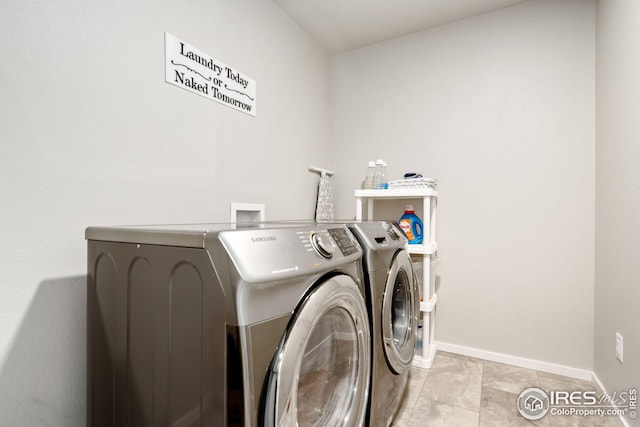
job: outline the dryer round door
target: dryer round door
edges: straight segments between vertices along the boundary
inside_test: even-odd
[[[350,276],[341,275],[330,278],[316,287],[306,298],[294,315],[275,355],[267,380],[264,401],[264,425],[281,427],[296,426],[360,426],[364,424],[369,385],[370,365],[370,339],[366,305],[359,289]]]
[[[396,254],[391,265],[384,291],[382,313],[382,326],[383,344],[386,358],[391,369],[397,374],[401,374],[409,368],[413,360],[416,341],[417,323],[417,318],[419,310],[419,298],[410,257],[406,251],[402,250]]]

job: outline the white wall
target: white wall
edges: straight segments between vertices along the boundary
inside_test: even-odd
[[[640,126],[637,115],[640,110],[640,59],[640,28],[637,21],[640,16],[640,3],[635,0],[598,1],[597,49],[597,147],[595,303],[595,372],[609,393],[626,391],[631,387],[640,388],[640,264],[637,259],[640,235]],[[624,341],[624,363],[619,363],[615,357],[615,332],[622,334]],[[627,419],[628,424],[640,426],[640,421]]]
[[[272,3],[257,0],[193,2],[187,7],[167,2],[123,4],[71,0],[53,5],[42,2],[0,2],[0,52],[4,61],[0,71],[0,270],[0,425],[80,426],[84,424],[85,368],[85,227],[94,224],[213,221],[226,220],[230,202],[266,202],[268,218],[312,218],[317,177],[305,170],[311,163],[337,170],[333,181],[338,217],[354,216],[353,190],[361,183],[368,159],[386,158],[393,179],[410,170],[439,177],[440,288],[436,339],[444,342],[589,370],[593,369],[609,391],[620,391],[639,384],[638,264],[633,258],[639,230],[637,113],[640,96],[638,49],[640,34],[634,19],[640,12],[636,0],[598,1],[597,150],[595,146],[595,13],[593,0],[539,0],[332,57],[330,74],[328,57]],[[252,118],[164,83],[163,33],[167,31],[258,80],[258,117]],[[613,353],[613,335],[617,330],[625,336],[625,364],[618,364]],[[393,208],[388,214],[399,218],[402,207]],[[595,272],[595,335],[594,330],[594,264]]]
[[[0,237],[0,292],[0,426],[84,426],[85,404],[85,226],[101,224],[116,224],[227,221],[231,202],[266,203],[267,218],[313,218],[318,176],[307,171],[307,165],[327,166],[326,142],[329,134],[329,57],[272,2],[259,0],[228,0],[177,2],[91,2],[71,0],[64,2],[0,2],[0,94]],[[164,83],[164,31],[168,32],[257,80],[258,117],[254,118]]]
[[[331,58],[332,100],[332,155],[336,160],[335,193],[338,217],[354,216],[353,190],[361,184],[368,159],[382,158],[388,160],[391,179],[399,179],[405,171],[419,172],[439,178],[438,223],[441,284],[438,293],[436,341],[591,371],[593,363],[595,124],[595,2],[579,0],[540,0],[526,3],[335,56]],[[396,219],[403,213],[401,204],[391,216]]]

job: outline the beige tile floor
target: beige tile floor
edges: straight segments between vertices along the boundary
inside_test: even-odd
[[[543,390],[565,390],[570,391],[581,390],[598,391],[593,383],[576,379],[439,351],[430,370],[412,368],[400,408],[391,427],[454,426],[521,426],[532,425],[553,427],[558,426],[623,426],[617,417],[590,417],[547,415],[537,422],[528,421],[519,414],[516,405],[518,395],[526,388],[537,387]]]

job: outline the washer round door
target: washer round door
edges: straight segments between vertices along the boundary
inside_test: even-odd
[[[391,265],[384,291],[382,313],[382,326],[383,344],[387,361],[392,370],[397,374],[401,374],[410,367],[413,359],[416,342],[417,320],[419,309],[419,302],[418,291],[409,254],[405,250],[401,250],[395,256]]]
[[[264,421],[266,426],[288,427],[293,426],[360,426],[364,424],[369,385],[370,365],[370,339],[366,306],[359,288],[349,276],[339,275],[330,278],[316,287],[306,298],[294,315],[274,357],[267,380],[264,403]]]

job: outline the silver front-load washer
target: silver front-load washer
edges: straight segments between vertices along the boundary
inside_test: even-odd
[[[263,226],[235,230],[233,225],[206,224],[126,227],[90,227],[85,231],[88,242],[88,357],[87,426],[283,426],[338,426],[361,427],[365,422],[370,376],[370,332],[361,273],[362,250],[350,231],[343,225]]]
[[[367,302],[371,321],[372,351],[371,387],[367,415],[367,425],[371,427],[388,427],[398,409],[407,381],[409,372],[413,359],[417,335],[417,324],[419,312],[419,291],[410,257],[406,249],[407,240],[400,228],[393,222],[377,221],[349,223],[349,227],[361,244],[364,251],[363,262],[365,281],[367,288]]]

